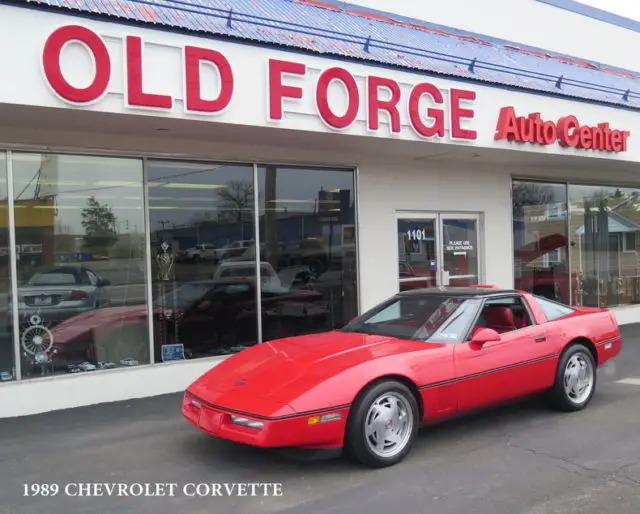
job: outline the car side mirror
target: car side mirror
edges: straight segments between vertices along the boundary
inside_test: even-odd
[[[496,331],[492,329],[483,327],[476,330],[473,334],[470,342],[476,345],[482,346],[487,343],[492,342],[499,341],[501,338],[500,334]]]
[[[106,279],[101,279],[99,282],[99,286],[102,287],[108,286],[112,284],[111,283],[110,280]]]

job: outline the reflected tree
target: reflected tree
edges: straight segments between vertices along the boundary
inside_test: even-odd
[[[253,184],[245,181],[237,180],[232,180],[223,188],[217,190],[215,195],[218,202],[218,207],[221,220],[225,220],[237,223],[241,223],[251,219],[252,215],[254,200],[254,191]]]
[[[82,225],[85,231],[84,243],[87,248],[106,250],[115,244],[118,240],[117,223],[117,218],[110,207],[106,204],[102,204],[93,196],[87,199],[87,206],[81,211],[82,221]]]
[[[515,182],[512,191],[513,197],[513,201],[514,217],[517,219],[524,217],[524,207],[534,205],[543,205],[551,203],[553,196],[553,191],[543,185],[541,185],[529,182]]]

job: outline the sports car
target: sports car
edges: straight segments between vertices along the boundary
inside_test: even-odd
[[[216,437],[263,448],[326,450],[351,457],[365,466],[382,467],[399,463],[410,451],[419,428],[467,413],[530,395],[542,395],[554,409],[570,412],[584,409],[594,396],[598,368],[621,352],[623,342],[614,313],[604,308],[569,306],[524,292],[479,285],[461,288],[447,287],[400,292],[339,329],[323,333],[278,339],[250,347],[217,364],[186,388],[182,404],[183,416],[201,430]]]

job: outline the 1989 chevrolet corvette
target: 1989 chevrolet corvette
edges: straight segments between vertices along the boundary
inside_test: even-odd
[[[324,333],[273,340],[246,349],[213,367],[187,388],[181,408],[185,418],[205,432],[217,437],[259,447],[336,450],[371,468],[397,464],[409,453],[419,428],[472,411],[533,394],[542,394],[553,408],[574,412],[587,406],[595,392],[597,368],[621,352],[622,337],[613,313],[606,309],[568,306],[523,292],[483,286],[463,288],[439,288],[416,290],[397,294],[340,329]]]

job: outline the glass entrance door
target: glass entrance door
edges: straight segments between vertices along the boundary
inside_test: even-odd
[[[418,288],[447,286],[466,286],[481,283],[479,246],[481,242],[478,215],[470,214],[411,213],[398,215],[397,228],[399,290],[404,291]]]
[[[481,283],[478,246],[479,242],[479,221],[476,215],[447,215],[440,215],[440,229],[442,236],[442,244],[441,248],[442,254],[441,285],[458,286],[463,287]]]

